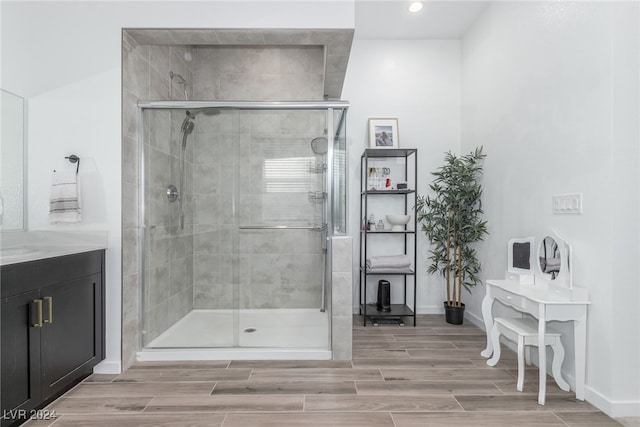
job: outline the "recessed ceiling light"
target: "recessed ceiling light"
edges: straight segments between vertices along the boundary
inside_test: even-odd
[[[408,8],[410,12],[415,13],[423,9],[423,3],[420,1],[413,1],[409,4],[409,8]]]

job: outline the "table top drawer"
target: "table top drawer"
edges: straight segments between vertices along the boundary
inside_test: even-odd
[[[527,299],[520,295],[515,294],[495,286],[491,288],[491,294],[494,298],[507,305],[513,306],[515,308],[525,308],[525,300]]]

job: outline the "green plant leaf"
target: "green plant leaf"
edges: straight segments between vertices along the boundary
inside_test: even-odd
[[[439,273],[445,278],[448,271],[461,280],[462,286],[469,291],[473,286],[482,283],[478,276],[481,268],[476,252],[471,245],[480,240],[487,234],[487,221],[482,219],[482,189],[479,178],[483,171],[483,161],[486,156],[481,145],[470,153],[459,157],[450,151],[444,154],[444,164],[431,173],[433,180],[428,186],[431,194],[418,196],[416,206],[416,218],[421,224],[421,230],[428,238],[432,246],[427,258],[430,262],[427,271],[431,274]],[[460,246],[460,260],[455,266],[447,255],[453,253],[454,248]],[[460,303],[459,298],[453,303]]]

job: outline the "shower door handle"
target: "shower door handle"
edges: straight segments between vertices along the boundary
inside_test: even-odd
[[[241,230],[282,230],[293,229],[300,230],[304,229],[307,230],[322,231],[327,228],[325,223],[321,225],[301,226],[277,225],[240,225],[239,228]]]

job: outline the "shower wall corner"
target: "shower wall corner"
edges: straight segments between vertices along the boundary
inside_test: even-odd
[[[352,360],[352,326],[353,322],[352,311],[352,252],[352,246],[353,244],[351,236],[336,236],[331,239],[330,245],[331,251],[331,283],[332,331],[331,336],[332,356],[333,360]]]

